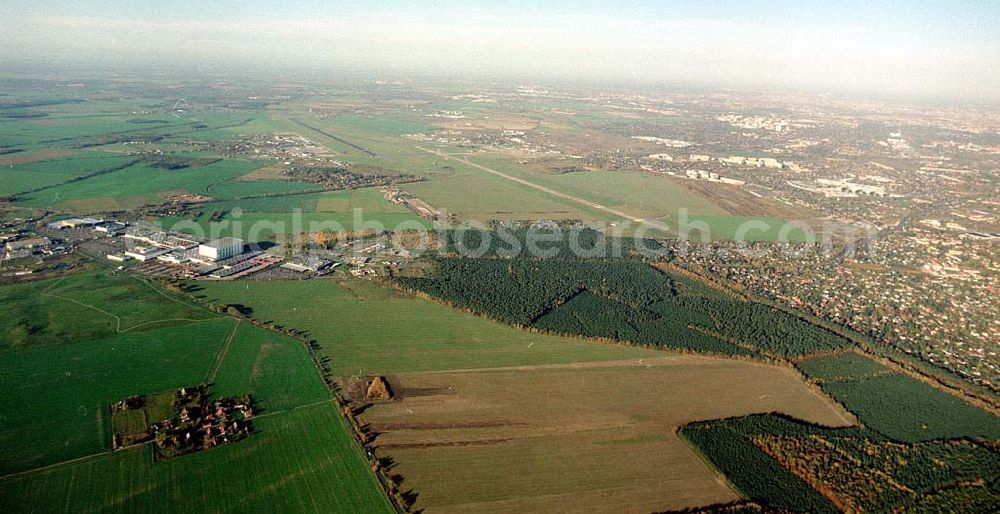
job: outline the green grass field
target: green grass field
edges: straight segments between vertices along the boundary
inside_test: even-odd
[[[356,163],[376,166],[388,170],[424,174],[419,165],[420,159],[418,152],[408,141],[400,138],[400,134],[426,131],[430,128],[423,120],[401,116],[359,116],[348,115],[329,118],[297,117],[290,120],[275,120],[287,125],[290,131],[298,133],[322,145],[338,155],[343,156]],[[359,149],[360,147],[376,155],[371,155]]]
[[[552,219],[617,220],[615,216],[570,200],[557,197],[522,184],[516,183],[501,177],[468,167],[456,161],[439,160],[455,169],[434,177],[428,181],[402,185],[403,189],[411,192],[421,199],[464,220],[487,221],[494,219]]]
[[[802,229],[794,226],[785,227],[785,220],[772,217],[730,215],[712,200],[687,189],[676,179],[635,171],[592,171],[558,174],[548,173],[504,158],[472,156],[470,161],[553,190],[579,198],[587,202],[621,211],[638,218],[653,220],[667,225],[676,233],[687,225],[690,239],[765,241],[782,240],[796,242],[806,240],[806,235]],[[508,203],[508,212],[499,207],[493,207],[493,212],[500,218],[531,217],[538,214],[529,208],[521,211],[519,200],[501,197],[492,201]],[[614,215],[570,201],[567,206],[580,213],[579,218],[623,222]],[[480,182],[495,178],[479,170],[473,170],[462,179],[471,182]],[[477,211],[474,206],[459,204],[456,212],[490,217],[490,211]],[[445,184],[445,192],[430,193],[440,195],[446,203],[453,200],[444,196],[451,187],[442,180],[438,184]],[[468,197],[477,200],[483,196],[480,191]],[[548,194],[549,199],[561,202],[565,201]],[[508,187],[522,187],[508,181]],[[459,168],[463,164],[451,160]],[[512,214],[510,205],[517,205]],[[544,194],[532,189],[532,193]]]
[[[238,123],[214,124],[205,130],[197,132],[196,139],[208,141],[217,141],[230,140],[236,137],[254,134],[263,134],[275,132],[285,132],[294,131],[293,126],[283,122],[280,118],[274,118],[258,112],[252,112],[240,119]],[[167,137],[168,141],[182,143],[191,138],[187,133],[182,135]]]
[[[683,232],[690,239],[765,241],[783,240],[795,242],[806,240],[807,235],[801,228],[785,225],[785,220],[773,217],[731,215],[709,199],[683,187],[674,179],[635,171],[593,171],[558,174],[548,173],[498,157],[467,157],[472,162],[552,190],[578,198],[581,202],[559,197],[469,166],[459,160],[439,158],[450,170],[436,174],[427,182],[408,184],[403,187],[438,208],[443,208],[464,220],[521,219],[579,219],[614,223],[630,234],[635,223],[602,209],[613,209],[637,218],[667,225],[673,235]]]
[[[7,119],[0,122],[0,144],[15,146],[29,146],[44,143],[49,144],[81,138],[95,137],[104,134],[132,131],[140,129],[153,130],[152,126],[130,124],[126,121],[132,117],[110,115],[106,116],[65,116],[51,115],[45,118],[27,119]],[[182,122],[169,123],[155,128],[162,130],[174,125],[178,128],[188,129],[190,125]]]
[[[216,317],[199,306],[187,303],[134,276],[104,272],[96,272],[74,275],[62,278],[0,287],[0,308],[5,314],[0,319],[0,351],[4,350],[59,343],[65,343],[111,336],[119,332],[139,331],[184,323],[190,320],[210,319]]]
[[[0,459],[0,475],[25,470],[107,450],[110,446],[108,404],[133,395],[157,393],[172,388],[202,383],[234,323],[230,320],[220,319],[175,327],[132,333],[109,338],[56,346],[45,346],[0,354],[0,365],[5,386],[0,392],[0,410],[5,418],[0,430],[5,450]]]
[[[334,405],[325,403],[254,419],[255,433],[245,441],[153,464],[148,447],[101,455],[79,462],[62,465],[27,475],[0,478],[0,502],[16,511],[30,508],[38,512],[255,512],[393,512]]]
[[[175,136],[190,139],[204,133],[224,127],[239,127],[254,117],[243,113],[209,112],[189,113],[181,118],[169,115],[172,105],[161,104],[155,113],[139,114],[128,113],[127,109],[140,107],[142,103],[132,103],[127,100],[95,101],[88,99],[83,102],[39,107],[33,111],[46,113],[47,117],[26,119],[0,119],[0,146],[28,147],[54,145],[65,145],[82,142],[99,141],[118,134],[131,135]]]
[[[663,355],[661,351],[622,346],[606,345],[567,338],[534,334],[476,317],[363,280],[347,280],[340,283],[326,279],[303,281],[229,282],[200,283],[204,295],[213,302],[236,303],[251,306],[255,318],[302,329],[319,342],[321,355],[329,358],[329,364],[335,376],[558,363],[649,357]]]
[[[509,158],[478,155],[468,157],[474,162],[551,189],[583,199],[585,204],[566,199],[479,170],[453,159],[446,159],[421,151],[414,142],[398,138],[400,133],[425,132],[430,128],[422,121],[389,116],[339,116],[332,118],[303,118],[299,121],[378,154],[376,158],[290,120],[277,120],[278,124],[286,122],[296,127],[295,131],[313,139],[359,163],[428,176],[431,180],[402,186],[433,205],[466,220],[519,219],[580,219],[623,224],[621,217],[586,204],[590,203],[623,211],[634,217],[655,220],[677,230],[680,216],[679,209],[686,209],[692,226],[691,237],[701,239],[700,227],[707,225],[710,239],[740,239],[750,241],[803,241],[808,237],[800,228],[792,227],[784,228],[785,220],[775,217],[730,215],[714,201],[682,186],[675,179],[634,171],[602,172],[598,171],[560,174],[547,173],[530,164],[522,165]]]
[[[698,242],[704,239],[719,240],[762,241],[802,242],[819,240],[818,236],[814,235],[795,224],[789,223],[779,218],[767,217],[695,214],[688,217],[687,225],[688,229],[688,239],[694,242]],[[670,220],[670,224],[680,232],[682,225],[679,218]],[[707,226],[707,233],[702,231]]]
[[[245,212],[290,212],[300,210],[305,213],[320,212],[347,213],[357,208],[370,213],[406,213],[410,212],[406,207],[386,201],[379,188],[370,187],[357,189],[289,194],[278,194],[271,196],[216,201],[199,204],[196,209],[206,212],[217,210],[225,212],[238,208]],[[232,184],[253,184],[258,182],[233,181]],[[266,184],[270,181],[260,181]]]
[[[299,208],[303,212],[315,212],[320,197],[328,193],[311,193],[287,194],[274,196],[216,201],[201,203],[194,207],[196,210],[209,213],[216,210],[228,212],[235,208],[248,212],[290,212]]]
[[[380,189],[375,187],[348,190],[324,192],[318,196],[316,210],[322,212],[350,212],[354,209],[361,209],[366,212],[393,213],[406,213],[411,212],[406,207],[386,201]]]
[[[13,195],[27,191],[59,184],[75,178],[118,166],[130,160],[127,156],[94,152],[84,152],[61,158],[0,167],[0,195]]]
[[[417,216],[403,206],[386,201],[377,187],[361,189],[299,194],[204,203],[198,207],[200,214],[193,219],[172,216],[160,218],[164,227],[187,233],[212,234],[214,229],[217,236],[238,236],[250,241],[273,240],[278,236],[309,232],[370,229],[383,230],[428,229],[432,223]],[[220,221],[213,223],[210,219],[214,211],[225,212]]]
[[[145,409],[148,423],[154,423],[172,418],[175,414],[173,403],[176,391],[175,388],[146,397]]]
[[[111,425],[113,433],[121,435],[133,434],[143,432],[151,425],[174,417],[176,413],[173,404],[176,397],[176,389],[171,389],[155,394],[143,395],[144,403],[142,407],[124,410],[111,410]]]
[[[132,434],[141,432],[146,430],[148,426],[145,409],[131,409],[111,413],[112,424],[111,422],[112,431],[116,434]]]
[[[494,157],[470,156],[470,161],[597,204],[622,210],[637,217],[645,218],[676,217],[678,208],[685,208],[693,214],[727,214],[707,199],[687,190],[671,179],[637,171],[590,171],[558,174],[544,173],[511,160]]]
[[[432,130],[433,126],[423,120],[399,115],[383,115],[369,116],[345,115],[333,118],[330,128],[368,135],[372,133],[396,136],[409,133],[417,133]]]
[[[301,341],[242,323],[236,333],[236,337],[225,351],[221,363],[214,375],[209,377],[212,387],[212,393],[218,396],[232,396],[250,393],[259,412],[266,414],[289,409],[316,402],[331,399]]]
[[[243,175],[260,165],[249,161],[224,160],[209,165],[172,170],[162,169],[147,165],[137,164],[124,169],[83,180],[53,187],[34,194],[26,195],[20,203],[32,207],[56,207],[82,213],[129,209],[147,205],[164,204],[167,195],[182,193],[210,195],[213,185]]]
[[[319,189],[316,184],[296,181],[272,180],[236,180],[232,179],[210,185],[206,190],[209,196],[222,200],[239,199],[255,196],[292,193]],[[235,200],[243,203],[250,200]]]

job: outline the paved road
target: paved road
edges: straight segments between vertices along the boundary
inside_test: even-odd
[[[454,160],[475,168],[523,185],[530,187],[554,196],[572,201],[594,209],[603,211],[639,224],[643,224],[649,227],[666,232],[673,232],[672,227],[654,220],[635,217],[625,212],[588,201],[584,199],[563,193],[493,169],[470,161],[466,159],[447,154],[442,152],[417,146],[419,150],[450,160]]]

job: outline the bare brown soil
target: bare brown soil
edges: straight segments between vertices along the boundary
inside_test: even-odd
[[[401,395],[391,402],[372,405],[360,417],[372,427],[378,454],[394,463],[389,472],[403,477],[402,490],[417,493],[415,508],[438,512],[586,511],[645,512],[687,508],[735,500],[740,497],[675,434],[676,428],[691,421],[775,411],[828,426],[845,426],[854,421],[838,404],[813,390],[791,368],[702,356],[669,355],[644,359],[400,374],[389,378]]]

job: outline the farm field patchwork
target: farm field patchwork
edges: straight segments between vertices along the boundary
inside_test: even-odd
[[[415,508],[448,511],[498,511],[592,507],[596,505],[634,504],[637,510],[680,508],[739,498],[673,433],[677,427],[694,420],[776,411],[828,426],[847,426],[856,419],[824,395],[804,384],[794,371],[780,367],[706,357],[672,355],[660,351],[609,345],[527,333],[428,302],[366,280],[324,280],[205,284],[199,293],[212,302],[237,303],[250,307],[255,318],[305,330],[307,337],[316,339],[334,375],[347,382],[352,376],[387,375],[399,398],[390,403],[377,403],[363,412],[363,421],[372,423],[380,456],[389,456],[395,464],[388,473],[402,476],[401,492],[417,494]]]
[[[0,166],[8,167],[45,161],[52,161],[75,155],[77,151],[68,149],[46,148],[40,148],[28,150],[18,149],[18,151],[0,154]]]
[[[843,333],[696,279],[682,270],[743,279],[778,270],[788,286],[816,271],[757,258],[745,273],[722,256],[690,259],[672,240],[685,213],[691,239],[744,240],[807,240],[804,229],[780,230],[786,220],[847,225],[861,218],[881,227],[927,194],[904,170],[924,167],[882,137],[904,126],[914,149],[931,147],[962,166],[956,183],[983,185],[974,153],[990,148],[989,134],[951,129],[939,132],[916,118],[892,129],[886,118],[825,100],[833,121],[788,125],[789,131],[742,129],[719,114],[753,107],[718,97],[692,105],[693,91],[668,102],[644,94],[490,86],[415,84],[337,78],[335,84],[212,77],[134,79],[7,79],[0,97],[0,201],[5,235],[53,235],[44,224],[67,217],[92,215],[132,224],[159,218],[167,229],[277,242],[276,255],[289,234],[316,230],[430,228],[433,224],[383,197],[381,187],[321,191],[396,177],[397,186],[462,221],[521,220],[554,232],[582,225],[628,236],[642,230],[634,217],[656,223],[663,230],[603,241],[625,249],[611,258],[582,258],[560,241],[552,258],[525,258],[490,248],[484,258],[457,258],[453,240],[428,257],[373,256],[373,279],[345,278],[347,265],[323,277],[277,269],[235,281],[146,282],[131,271],[160,275],[166,264],[101,272],[106,239],[82,242],[90,231],[67,230],[50,249],[4,263],[0,310],[0,504],[19,512],[394,512],[375,469],[413,510],[429,512],[658,511],[737,502],[732,511],[780,509],[815,512],[1000,511],[1000,418],[888,365],[895,349],[870,359]],[[157,462],[151,442],[116,450],[111,442],[178,413],[173,389],[203,384],[213,397],[237,397],[253,406],[252,430],[246,439]],[[883,187],[888,194],[830,196],[796,186],[856,168],[871,192]],[[722,164],[696,155],[788,158],[784,170]],[[743,187],[676,177],[695,166],[746,181]],[[850,150],[822,132],[857,118],[864,120]],[[328,181],[323,166],[379,175],[378,180]],[[386,379],[394,397],[384,400],[358,392],[376,376]],[[900,223],[885,232],[896,238],[916,230],[935,239],[949,233]],[[108,407],[132,395],[151,395],[140,411]],[[766,116],[806,118],[809,112],[790,102]],[[946,227],[963,209],[947,214],[930,202],[923,207]],[[664,251],[670,263],[638,257],[646,242]],[[497,223],[491,233],[527,231],[528,223]],[[343,411],[324,381],[333,380],[350,403]],[[482,237],[453,225],[442,234]],[[837,257],[852,272],[870,264]],[[981,230],[971,216],[960,223]]]
[[[30,118],[12,118],[0,119],[0,145],[31,148],[36,146],[81,143],[94,144],[124,140],[132,136],[161,137],[188,137],[193,134],[226,127],[236,127],[246,124],[251,118],[241,113],[201,112],[194,116],[180,118],[169,115],[171,105],[156,105],[158,112],[144,115],[122,113],[123,108],[128,108],[126,102],[102,102],[82,101],[73,103],[73,99],[68,99],[70,103],[39,106],[33,112],[45,116]]]
[[[695,356],[670,355],[615,361],[445,372],[396,374],[388,377],[398,400],[372,405],[361,417],[374,428],[379,456],[389,456],[396,464],[389,472],[402,475],[403,489],[417,492],[416,507],[438,512],[477,512],[613,510],[654,511],[733,501],[738,498],[675,434],[675,428],[690,421],[777,410],[817,424],[847,426],[851,419],[839,406],[809,388],[790,370],[774,366]]]
[[[1,133],[0,144],[10,146],[23,146],[30,147],[34,145],[55,143],[95,137],[102,135],[129,131],[150,129],[155,127],[128,123],[128,118],[124,116],[110,116],[91,115],[87,116],[47,116],[42,118],[20,119],[7,119],[0,121]],[[189,124],[178,122],[177,127],[189,128]],[[156,126],[156,128],[167,128],[171,123]]]
[[[217,513],[265,504],[297,511],[392,511],[301,341],[226,318],[218,318],[201,308],[184,306],[205,318],[178,326],[131,331],[102,339],[80,340],[101,332],[84,323],[63,325],[57,332],[70,339],[65,344],[33,345],[0,353],[0,376],[6,386],[0,396],[4,422],[0,427],[0,440],[5,441],[5,453],[0,459],[0,497],[5,505],[32,505],[47,511],[114,510],[126,505],[152,513],[192,509]],[[213,395],[250,394],[256,403],[255,432],[245,441],[154,464],[148,445],[111,453],[109,404],[130,396],[151,394],[200,383],[211,383]],[[158,307],[169,311],[174,304],[131,276],[92,274],[4,288],[22,288],[24,293],[49,290],[96,303],[129,323],[155,320]],[[88,308],[82,308],[81,318],[100,316]],[[121,419],[117,423],[142,423],[146,420]],[[40,316],[35,322],[42,324],[50,320]],[[52,301],[74,304],[60,297]]]

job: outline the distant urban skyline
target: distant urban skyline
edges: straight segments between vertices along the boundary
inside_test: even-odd
[[[380,2],[375,6],[359,3],[296,2],[278,5],[260,1],[222,2],[207,6],[185,1],[169,3],[138,1],[111,6],[92,1],[13,2],[1,6],[0,58],[7,62],[19,61],[116,65],[155,64],[182,68],[219,64],[314,68],[318,70],[367,69],[384,72],[570,80],[711,85],[722,87],[782,87],[883,96],[906,95],[965,101],[1000,102],[1000,1],[769,2],[765,5],[726,1],[690,2],[464,2],[459,6],[441,2]]]

